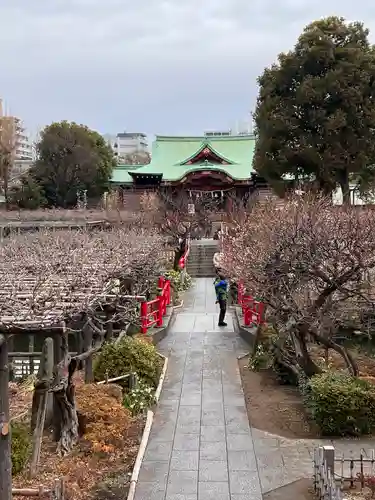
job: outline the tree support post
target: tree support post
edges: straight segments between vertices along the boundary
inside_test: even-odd
[[[8,348],[6,336],[0,335],[0,496],[1,500],[12,500],[12,474],[11,451],[11,435],[9,419],[9,391],[8,393],[9,377]]]

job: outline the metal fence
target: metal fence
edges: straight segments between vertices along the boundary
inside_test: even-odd
[[[369,488],[371,493],[375,494],[375,451],[371,450],[367,452],[363,449],[356,457],[352,452],[347,456],[336,452],[333,446],[324,446],[314,449],[314,489],[317,496],[318,500],[346,500],[347,493],[354,490],[362,492],[365,488]]]
[[[334,448],[331,446],[325,446],[314,449],[314,489],[317,496],[318,500],[344,500],[341,488],[336,483],[334,473]]]

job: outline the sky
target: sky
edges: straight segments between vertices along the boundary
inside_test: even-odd
[[[151,136],[155,134],[186,135],[202,134],[206,130],[225,130],[249,119],[255,105],[258,90],[256,80],[265,67],[273,63],[279,53],[292,48],[299,34],[310,21],[329,15],[338,15],[350,20],[363,21],[372,32],[371,38],[375,43],[375,5],[363,0],[242,0],[72,0],[0,0],[0,58],[0,96],[5,100],[8,112],[20,117],[32,133],[49,123],[65,119],[82,123],[102,133],[116,133],[122,131],[143,132]]]

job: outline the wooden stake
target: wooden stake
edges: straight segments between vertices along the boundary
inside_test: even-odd
[[[11,444],[11,435],[9,425],[9,395],[8,390],[9,380],[8,347],[6,339],[6,337],[0,345],[0,500],[12,500],[12,481]]]

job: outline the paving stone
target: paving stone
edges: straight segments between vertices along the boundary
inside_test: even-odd
[[[196,423],[183,424],[179,424],[177,427],[178,431],[183,434],[200,434],[200,422],[196,422]]]
[[[203,369],[203,374],[202,372],[203,380],[214,380],[220,378],[221,378],[222,373],[220,368],[215,369],[207,368],[205,369]]]
[[[253,491],[250,498],[249,495],[241,495],[233,494],[230,496],[230,500],[263,500],[263,496],[262,493],[254,493]]]
[[[226,432],[232,434],[249,434],[250,432],[249,420],[245,409],[241,410],[240,408],[234,407],[225,407],[225,418]]]
[[[202,400],[202,411],[211,410],[219,410],[223,412],[224,410],[224,405],[223,400],[219,400],[213,401],[206,398]]]
[[[243,471],[257,471],[257,463],[254,451],[228,451],[228,465],[230,470]]]
[[[190,451],[194,451],[199,450],[200,436],[199,434],[183,434],[179,431],[176,432],[173,444],[173,450]]]
[[[202,411],[201,416],[202,422],[202,426],[207,426],[212,425],[216,426],[225,424],[223,408],[221,407],[218,409],[214,409],[208,410],[203,408]]]
[[[173,389],[164,389],[162,393],[162,399],[163,401],[167,401],[172,400],[172,401],[179,400],[181,395],[181,389],[175,388]]]
[[[227,461],[227,450],[225,442],[200,442],[200,460],[223,461]]]
[[[246,422],[242,423],[232,423],[228,424],[225,426],[227,435],[228,434],[241,434],[248,435],[250,431],[250,427],[249,422]]]
[[[144,459],[146,461],[169,461],[171,456],[172,450],[172,442],[161,442],[149,441],[145,454]]]
[[[249,471],[231,471],[230,469],[229,474],[230,488],[231,494],[235,494],[248,495],[248,498],[251,499],[253,494],[260,494],[261,492],[259,478],[257,472],[249,473]]]
[[[191,394],[185,393],[187,394],[182,395],[180,401],[181,404],[184,405],[189,406],[187,405],[194,406],[199,405],[201,404],[202,396],[200,393],[195,393]]]
[[[199,452],[198,450],[193,451],[179,450],[173,450],[172,455],[170,467],[171,470],[182,470],[186,471],[193,470],[193,471],[198,470]]]
[[[138,480],[139,482],[152,483],[157,483],[158,487],[157,489],[166,489],[167,480],[168,476],[169,468],[169,462],[153,461],[143,461]]]
[[[225,406],[240,406],[242,402],[245,408],[245,405],[243,393],[242,395],[236,395],[224,394],[224,402]]]
[[[198,487],[198,500],[230,500],[228,482],[199,482]]]
[[[173,441],[175,433],[176,424],[157,425],[159,423],[155,423],[152,427],[150,434],[150,441],[155,442],[169,442]]]
[[[157,407],[157,413],[167,413],[176,414],[176,418],[177,418],[177,414],[180,404],[180,403],[179,399],[166,401],[163,400],[163,391]]]
[[[144,482],[138,482],[136,487],[135,496],[134,500],[165,500],[165,489],[160,489],[157,483]]]
[[[259,468],[269,467],[272,468],[282,467],[284,463],[291,462],[291,456],[287,456],[284,461],[280,449],[269,448],[271,449],[267,450],[263,449],[262,453],[256,452],[257,460]],[[310,467],[312,467],[312,461],[310,461]]]
[[[187,471],[171,470],[169,476],[167,488],[167,496],[173,494],[197,494],[198,484],[198,471]]]
[[[192,406],[187,406],[181,405],[179,409],[178,416],[178,422],[176,423],[183,424],[188,424],[193,423],[200,422],[201,416],[201,407],[200,405]]]
[[[212,426],[201,426],[201,433],[200,431],[201,438],[201,442],[225,442],[226,438],[225,430],[225,426],[223,425],[214,426],[210,425]]]
[[[253,442],[250,434],[246,435],[242,434],[229,434],[225,437],[227,438],[227,443],[228,451],[252,451],[254,448]]]
[[[227,482],[228,478],[228,466],[226,461],[212,461],[200,460],[199,465],[199,476],[198,478],[199,482],[217,482],[215,481],[223,482]]]
[[[176,494],[168,494],[165,499],[166,500],[197,500],[198,498],[197,494],[190,495]]]

